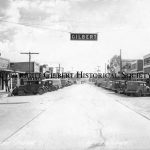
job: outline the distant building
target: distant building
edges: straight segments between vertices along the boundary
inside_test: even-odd
[[[133,61],[131,64],[131,73],[143,73],[143,60],[141,59],[140,59]]]
[[[64,72],[64,68],[62,67],[55,67],[53,71],[55,73],[63,73]]]
[[[150,73],[150,54],[146,55],[143,57],[143,64],[144,62],[143,67],[144,73]]]
[[[130,59],[122,59],[122,72],[130,73],[131,71],[131,64],[136,60]],[[111,65],[112,71],[112,73],[116,73],[118,76],[120,73],[120,62],[117,63],[115,63],[112,67]]]
[[[42,73],[49,72],[49,66],[46,64],[42,65],[40,65],[40,72]]]
[[[125,73],[130,73],[131,71],[131,64],[136,60],[132,59],[123,59],[122,62],[122,71],[127,72]]]
[[[42,65],[40,67],[40,73],[45,74],[43,75],[47,78],[49,78],[51,73],[53,73],[53,69],[55,68],[51,67],[50,67],[46,64]]]
[[[53,73],[54,68],[53,67],[49,67],[49,72],[52,73]]]

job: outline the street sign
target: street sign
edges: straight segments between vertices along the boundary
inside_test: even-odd
[[[81,40],[85,41],[83,40],[90,41],[97,41],[98,39],[98,35],[97,34],[89,33],[71,33],[70,36],[70,40]]]

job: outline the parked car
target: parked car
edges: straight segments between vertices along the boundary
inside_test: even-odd
[[[117,93],[117,89],[119,88],[119,81],[118,80],[114,80],[112,83],[111,90]]]
[[[146,82],[142,81],[127,81],[127,87],[125,91],[125,94],[128,95],[136,95],[137,96],[150,95],[150,87],[146,85]]]
[[[96,81],[96,85],[99,87],[102,85],[103,81],[106,81],[102,78],[98,78]]]
[[[25,84],[18,87],[15,87],[12,92],[11,95],[18,95],[20,96],[34,94],[43,94],[45,92],[46,88],[44,87],[44,83],[43,81],[31,80],[27,80],[29,81],[25,81],[24,83]]]
[[[62,88],[61,80],[59,79],[50,79],[52,82],[52,84],[56,90]]]
[[[83,80],[82,79],[81,84],[84,84],[86,82]]]
[[[68,79],[61,79],[61,84],[62,88],[67,86]]]
[[[107,81],[106,88],[106,89],[111,90],[112,89],[113,81]]]
[[[65,86],[70,86],[75,83],[74,82],[73,80],[67,80],[67,85]]]
[[[116,84],[115,85],[115,90],[117,93],[124,94],[127,86],[126,82],[128,81],[124,80],[117,80]]]
[[[119,80],[119,88],[117,89],[117,93],[124,94],[125,94],[125,91],[127,87],[127,81],[125,80]]]
[[[101,87],[106,88],[107,81],[102,81],[101,86]]]
[[[50,91],[48,92],[56,90],[55,85],[54,87],[52,79],[44,79],[43,81],[42,79],[44,86],[44,87],[46,90],[46,92]]]

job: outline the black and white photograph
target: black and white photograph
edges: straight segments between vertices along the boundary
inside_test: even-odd
[[[0,150],[150,150],[150,0],[0,0]]]

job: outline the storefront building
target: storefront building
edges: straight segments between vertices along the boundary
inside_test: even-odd
[[[29,66],[29,62],[12,62],[11,61],[10,66],[13,71],[12,78],[12,85],[13,87],[17,86],[24,85],[24,81],[28,79],[32,79],[36,77],[34,76],[38,76],[39,79],[40,67],[40,65],[38,63],[34,62],[30,62],[30,68]]]
[[[118,77],[120,74],[121,69],[122,71],[122,72],[129,73],[131,72],[131,64],[136,60],[128,59],[122,59],[122,65],[120,65],[120,62],[115,64],[113,69],[113,73],[115,73]],[[120,69],[121,66],[123,68]]]
[[[146,55],[143,57],[144,66],[143,64],[144,72],[145,73],[150,73],[150,54]]]
[[[12,70],[10,70],[10,63],[9,59],[7,59],[0,57],[0,90],[3,91],[7,91],[12,88],[12,83],[11,74]]]
[[[41,65],[40,68],[40,72],[42,73],[49,72],[49,68],[47,64],[43,64],[45,65]]]
[[[141,59],[137,59],[139,60],[135,60],[135,61],[131,63],[131,73],[143,73],[143,60]]]
[[[35,62],[30,62],[30,66],[29,67],[29,62],[11,62],[10,64],[11,68],[15,71],[19,71],[29,73],[29,72],[32,73],[39,73],[40,71],[40,67],[39,63]]]

